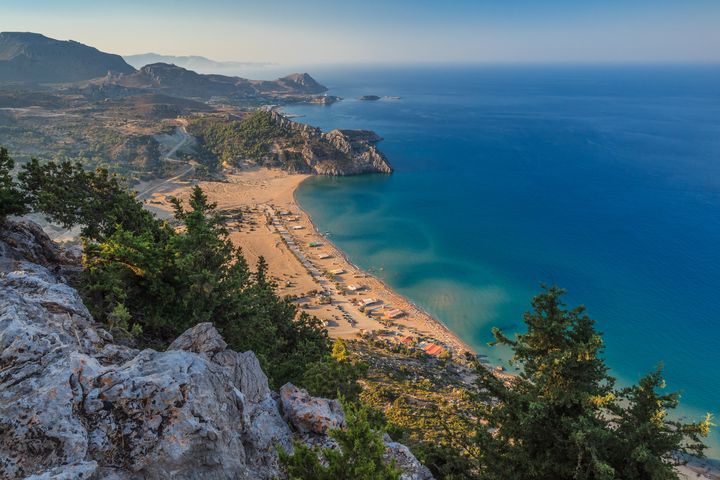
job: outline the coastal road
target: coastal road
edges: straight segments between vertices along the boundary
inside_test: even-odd
[[[195,160],[190,160],[188,167],[178,174],[168,179],[159,179],[144,185],[144,189],[140,192],[136,193],[136,198],[141,201],[146,199],[160,188],[167,184],[178,180],[188,175],[195,170],[198,164]],[[178,150],[193,140],[193,137],[185,130],[185,125],[180,125],[177,130],[181,135],[182,138],[170,149],[166,155],[162,157],[164,160],[176,163],[186,163],[185,161],[174,158]],[[56,241],[60,241],[76,239],[80,234],[81,226],[76,226],[70,229],[65,229],[55,232],[47,231],[50,238]],[[38,219],[37,221],[43,224],[42,220]]]
[[[147,187],[143,191],[136,193],[136,198],[139,200],[145,200],[153,193],[163,186],[180,179],[186,176],[195,170],[198,164],[195,160],[191,160],[187,169],[176,175],[170,178],[162,180]],[[185,125],[180,125],[177,130],[181,135],[182,137],[177,144],[173,146],[163,158],[165,161],[185,163],[185,162],[174,157],[178,150],[193,140],[193,138],[186,130]]]

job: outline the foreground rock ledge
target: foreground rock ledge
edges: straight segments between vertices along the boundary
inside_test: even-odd
[[[329,429],[345,425],[342,410],[336,401],[314,398],[290,384],[283,386],[282,397],[270,390],[266,378],[253,352],[238,353],[229,349],[212,324],[199,324],[176,339],[167,351],[137,350],[114,343],[112,335],[94,321],[75,290],[65,283],[62,273],[76,268],[77,256],[59,250],[35,225],[8,221],[0,229],[0,479],[263,479],[282,478],[276,446],[291,450],[293,437],[317,444],[322,443]],[[396,458],[406,480],[432,479],[430,474],[405,447],[387,440],[388,458]]]

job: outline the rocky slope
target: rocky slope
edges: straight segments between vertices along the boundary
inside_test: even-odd
[[[375,132],[364,130],[341,130],[337,129],[326,133],[317,128],[292,121],[275,111],[270,111],[271,120],[285,130],[294,133],[302,139],[300,151],[294,145],[291,149],[281,144],[275,148],[279,158],[299,156],[301,160],[300,164],[307,167],[306,170],[317,174],[338,176],[353,175],[367,173],[392,173],[392,168],[384,154],[375,146],[381,139]]]
[[[328,444],[327,431],[345,424],[342,410],[338,402],[314,397],[288,383],[278,393],[272,392],[253,352],[231,352],[212,324],[200,324],[184,333],[164,352],[134,349],[116,342],[108,331],[94,322],[76,291],[66,283],[65,277],[78,268],[78,254],[58,249],[35,224],[9,221],[0,228],[0,479],[59,479],[269,479],[282,476],[275,446],[290,448],[294,437],[313,444]],[[419,464],[406,447],[386,440],[388,458],[396,458],[406,480],[432,478],[426,468]]]
[[[104,76],[111,72],[122,74],[130,74],[136,70],[126,63],[120,56],[102,52],[96,49],[74,41],[63,41],[52,39],[36,33],[14,32],[1,32],[0,37],[0,82],[58,83],[79,81]]]

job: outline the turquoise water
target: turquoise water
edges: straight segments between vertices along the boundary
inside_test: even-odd
[[[331,106],[298,106],[288,109],[303,121],[324,128],[370,128],[386,138],[380,145],[397,171],[392,176],[372,175],[349,178],[312,178],[299,189],[298,200],[355,264],[378,273],[393,287],[436,316],[469,343],[492,358],[503,356],[487,347],[492,325],[511,331],[522,328],[521,317],[542,281],[567,288],[569,304],[584,303],[606,337],[606,358],[621,381],[634,381],[663,361],[669,387],[683,391],[684,414],[695,416],[720,409],[720,67],[469,67],[321,70],[312,74],[346,100]],[[364,94],[402,96],[400,100],[364,102],[353,99]]]

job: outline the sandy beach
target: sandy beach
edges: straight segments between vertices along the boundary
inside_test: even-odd
[[[349,339],[373,332],[390,342],[415,341],[421,340],[442,347],[436,353],[448,350],[454,355],[473,350],[437,320],[391,289],[380,280],[352,264],[338,248],[318,231],[308,215],[295,200],[294,192],[307,175],[287,173],[283,171],[258,168],[227,173],[225,181],[204,181],[198,182],[212,202],[216,202],[220,210],[242,211],[242,220],[229,224],[231,241],[241,248],[249,263],[253,266],[261,255],[267,260],[271,276],[277,281],[279,294],[292,296],[300,309],[319,318],[324,322],[331,337]],[[147,201],[148,208],[161,215],[167,215],[171,210],[169,201],[172,196],[187,200],[192,184],[178,180],[165,183],[151,194]]]

